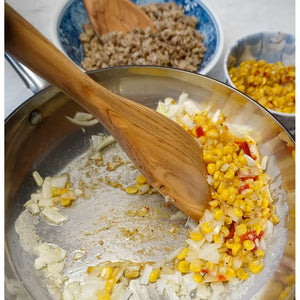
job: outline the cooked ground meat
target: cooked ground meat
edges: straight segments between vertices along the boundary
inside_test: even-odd
[[[83,46],[85,57],[81,64],[85,70],[90,70],[112,66],[129,65],[152,65],[167,66],[195,72],[197,71],[205,53],[206,49],[204,42],[204,37],[200,32],[196,30],[197,20],[195,16],[186,16],[182,7],[172,2],[166,2],[162,4],[149,4],[145,6],[141,6],[142,10],[150,17],[156,29],[156,32],[149,28],[143,30],[135,28],[129,34],[124,35],[120,32],[112,32],[104,35],[99,39],[90,24],[83,24],[84,33],[79,36]]]

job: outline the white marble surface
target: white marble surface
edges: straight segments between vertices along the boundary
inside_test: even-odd
[[[295,34],[295,0],[205,0],[205,3],[214,11],[221,23],[224,35],[224,49],[221,57],[214,69],[207,76],[223,81],[223,62],[225,54],[232,43],[237,39],[248,34],[261,31],[280,31]],[[7,0],[7,2],[49,39],[53,41],[53,34],[55,26],[55,17],[59,8],[66,0]],[[9,64],[5,61],[4,69],[5,73],[5,108],[4,113],[6,118],[16,108],[33,94],[24,84]]]

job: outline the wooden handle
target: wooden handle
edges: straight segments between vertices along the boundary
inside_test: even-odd
[[[210,193],[206,178],[206,173],[197,142],[180,127],[177,123],[154,111],[147,107],[112,93],[95,82],[78,68],[44,37],[9,6],[5,3],[5,46],[7,51],[42,77],[59,88],[96,116],[109,132],[113,135],[135,165],[161,194],[170,196],[174,200],[174,204],[192,218],[199,220],[210,198]]]

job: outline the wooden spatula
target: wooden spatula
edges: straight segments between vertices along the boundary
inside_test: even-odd
[[[109,32],[116,31],[120,31],[125,34],[131,31],[134,27],[142,29],[146,29],[147,27],[154,28],[151,19],[137,6],[129,0],[83,0],[90,22],[98,37]]]
[[[109,130],[136,166],[148,180],[162,195],[169,196],[174,200],[174,204],[185,213],[197,221],[200,217],[210,198],[210,193],[206,178],[206,173],[198,143],[175,122],[149,108],[115,94],[101,86],[84,73],[5,2],[5,48],[9,53],[42,77],[56,86],[92,113]]]

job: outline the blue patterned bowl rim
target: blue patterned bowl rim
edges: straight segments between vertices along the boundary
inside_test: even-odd
[[[213,27],[213,31],[215,35],[213,39],[214,46],[213,46],[209,57],[205,56],[199,69],[197,73],[204,75],[211,71],[221,57],[224,45],[224,41],[223,32],[220,21],[214,11],[202,0],[176,0],[177,2],[181,2],[192,10],[190,14],[192,14],[194,8],[200,8],[209,20]],[[51,19],[51,38],[54,44],[67,56],[72,60],[65,49],[62,43],[61,38],[59,34],[61,21],[64,15],[71,5],[76,1],[81,1],[79,0],[62,0],[57,7],[56,10]],[[144,4],[150,2],[156,3],[154,2],[170,1],[168,0],[130,0],[138,4]],[[81,68],[77,62],[75,63]],[[206,39],[206,33],[204,33],[205,37]]]
[[[228,84],[235,89],[236,89],[235,85],[233,83],[230,78],[228,70],[228,66],[229,58],[234,50],[242,43],[243,43],[249,39],[251,39],[255,37],[263,35],[270,36],[274,36],[280,34],[287,37],[291,38],[295,41],[295,38],[293,34],[281,32],[279,31],[277,32],[261,32],[253,33],[249,35],[242,37],[235,41],[233,45],[228,49],[225,55],[223,64],[223,68],[225,76],[225,83]],[[268,109],[272,114],[279,116],[280,117],[286,118],[295,119],[295,114],[291,113],[285,113]]]

